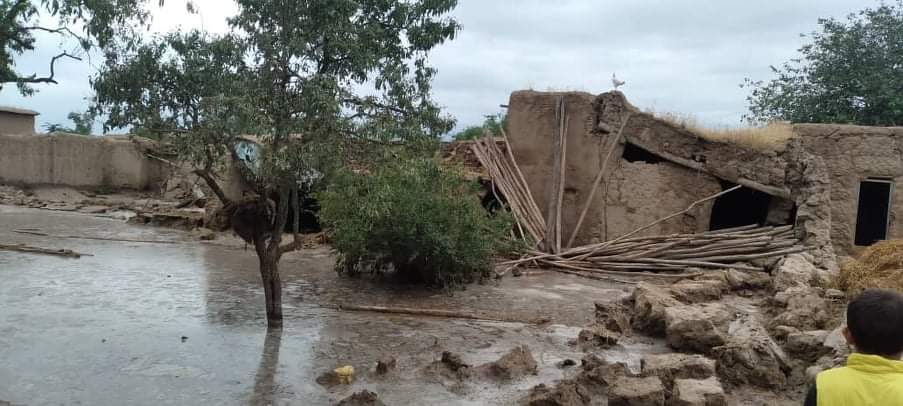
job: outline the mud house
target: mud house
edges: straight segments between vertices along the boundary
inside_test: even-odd
[[[799,237],[833,262],[834,253],[851,254],[858,248],[886,238],[903,238],[903,205],[894,203],[903,197],[894,185],[903,179],[903,128],[885,128],[839,125],[798,124],[791,127],[792,135],[771,145],[751,146],[741,140],[711,140],[681,125],[655,117],[632,106],[620,91],[601,94],[519,91],[512,94],[508,106],[508,130],[511,149],[541,210],[545,213],[554,164],[557,135],[563,128],[566,142],[562,207],[562,235],[572,234],[585,204],[588,208],[586,217],[576,236],[574,245],[614,238],[682,210],[701,199],[740,185],[739,189],[698,205],[684,214],[650,228],[646,234],[692,233],[750,224],[795,224]],[[602,181],[590,204],[586,204],[598,175]],[[566,123],[559,119],[559,103],[565,106]],[[614,158],[602,168],[610,149]]]
[[[16,134],[27,135],[35,133],[35,117],[39,114],[35,111],[24,109],[4,106],[0,106],[0,134]]]

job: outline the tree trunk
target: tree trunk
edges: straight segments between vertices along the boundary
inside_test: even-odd
[[[282,293],[281,278],[278,269],[278,265],[280,254],[278,250],[273,250],[267,249],[267,245],[263,239],[258,239],[255,244],[260,263],[260,272],[264,289],[266,312],[268,328],[281,328],[283,322],[282,307]]]

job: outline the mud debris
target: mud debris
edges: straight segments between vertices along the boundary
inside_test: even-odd
[[[522,345],[514,348],[496,361],[479,366],[475,369],[483,375],[494,380],[511,381],[529,375],[537,375],[538,364],[527,346]]]
[[[353,394],[350,396],[341,400],[336,406],[386,406],[382,401],[378,399],[378,394],[375,393],[368,390],[363,390]]]
[[[664,404],[665,400],[665,389],[658,377],[647,377],[641,378],[627,377],[623,377],[618,379],[613,383],[608,392],[608,406],[659,406]]]

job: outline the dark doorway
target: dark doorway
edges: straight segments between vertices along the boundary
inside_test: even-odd
[[[891,198],[894,185],[891,179],[870,179],[860,182],[855,239],[855,245],[866,246],[887,238]]]
[[[765,225],[771,204],[772,196],[762,192],[744,187],[717,198],[713,206],[710,224],[710,230],[715,230],[754,224]],[[726,190],[737,185],[729,182],[722,182],[722,189]]]

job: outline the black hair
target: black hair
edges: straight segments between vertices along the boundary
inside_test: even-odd
[[[903,295],[895,291],[879,289],[868,289],[852,300],[847,307],[847,324],[858,352],[869,354],[887,356],[900,354],[903,350]]]

